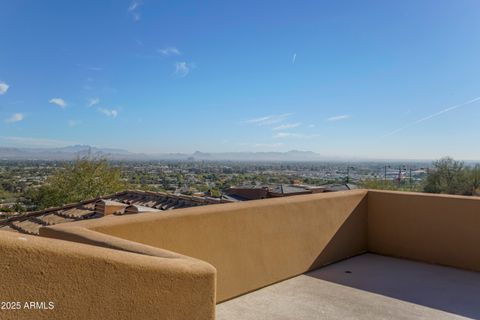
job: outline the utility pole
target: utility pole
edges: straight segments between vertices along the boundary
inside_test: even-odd
[[[349,175],[350,169],[356,169],[353,167],[348,166],[347,169],[347,174],[346,183],[349,183]]]
[[[386,184],[387,180],[387,168],[391,168],[390,167],[389,165],[385,165],[384,168],[384,181]]]
[[[412,176],[412,169],[410,166],[409,173],[410,189],[413,189]]]
[[[400,187],[401,181],[401,175],[404,168],[406,171],[406,167],[404,165],[403,168],[400,164],[399,168],[398,179],[398,184]]]

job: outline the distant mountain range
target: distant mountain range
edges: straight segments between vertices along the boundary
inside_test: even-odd
[[[125,156],[127,157],[133,154],[125,150],[105,148],[99,148],[86,145],[73,145],[75,146],[70,146],[58,148],[24,148],[4,147],[0,147],[0,159],[7,160],[68,160],[84,156],[90,154],[94,156],[103,156],[108,157],[111,155],[116,157]]]
[[[286,152],[236,152],[214,153],[206,153],[198,151],[191,154],[181,153],[161,153],[153,154],[133,153],[126,150],[107,148],[99,148],[86,145],[76,145],[58,148],[24,148],[0,147],[0,159],[5,160],[69,160],[85,156],[89,154],[96,157],[105,157],[112,160],[213,160],[252,161],[309,161],[330,160],[326,157],[323,157],[319,154],[314,152],[293,150]]]

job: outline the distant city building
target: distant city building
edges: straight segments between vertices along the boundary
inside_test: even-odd
[[[333,184],[318,186],[314,186],[301,184],[297,181],[292,181],[292,184],[281,184],[273,187],[269,186],[239,187],[233,187],[226,190],[223,196],[224,199],[234,201],[244,201],[290,196],[309,194],[313,194],[325,192],[330,192],[350,190],[357,189],[357,186],[353,184]]]

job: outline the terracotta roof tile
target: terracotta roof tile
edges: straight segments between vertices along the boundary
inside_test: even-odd
[[[57,214],[68,218],[77,219],[81,219],[86,218],[91,215],[95,213],[94,208],[91,209],[93,210],[89,210],[85,208],[74,208],[70,209],[57,211],[56,215]]]
[[[160,212],[162,211],[227,202],[231,201],[209,199],[196,197],[144,191],[125,191],[116,194],[67,205],[61,207],[45,209],[41,211],[31,212],[10,218],[0,222],[0,231],[15,231],[30,234],[39,235],[39,227],[80,220],[100,218],[104,215],[95,211],[95,205],[102,199],[103,203],[116,202],[129,205],[127,212],[121,210],[115,214],[150,212]]]
[[[34,235],[38,235],[39,233],[39,228],[43,225],[30,220],[24,220],[22,221],[14,221],[10,226],[14,229],[20,232]]]
[[[54,225],[59,223],[63,223],[67,222],[74,221],[74,219],[66,218],[61,216],[57,214],[50,213],[48,214],[42,215],[30,218],[30,220],[31,220],[44,225]]]
[[[0,227],[0,231],[4,231],[17,232],[17,231],[10,226],[9,225],[5,225],[5,226]]]

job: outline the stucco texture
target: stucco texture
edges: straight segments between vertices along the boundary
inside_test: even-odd
[[[73,231],[73,225],[111,236],[144,244],[153,247],[165,249],[208,262],[217,269],[217,301],[223,301],[322,266],[366,251],[367,247],[367,211],[366,190],[356,191],[309,195],[277,199],[270,199],[247,202],[182,209],[170,213],[156,214],[145,213],[141,215],[91,221],[51,227],[49,231],[43,231],[43,235],[68,239],[73,233],[77,234],[76,241],[92,237],[79,230]]]
[[[70,241],[25,237],[27,241],[17,239],[18,235],[0,234],[0,250],[2,270],[0,288],[6,299],[58,299],[57,315],[66,316],[76,314],[76,318],[129,319],[214,319],[215,304],[361,253],[370,252],[480,271],[480,252],[476,245],[480,240],[480,198],[382,191],[356,190],[342,192],[308,195],[181,209],[172,212],[148,213],[83,221],[40,228],[40,235]],[[51,318],[46,310],[41,316]],[[7,312],[2,319],[12,316]]]
[[[368,248],[370,252],[449,266],[476,271],[480,271],[480,212],[480,197],[472,197],[379,191],[369,191],[368,198]]]
[[[192,259],[176,258],[161,258],[108,249],[71,242],[5,232],[0,232],[0,301],[20,302],[22,306],[21,310],[0,310],[0,319],[186,319],[213,319],[215,310],[215,269],[207,264]],[[54,310],[33,310],[23,308],[25,302],[54,302]]]

